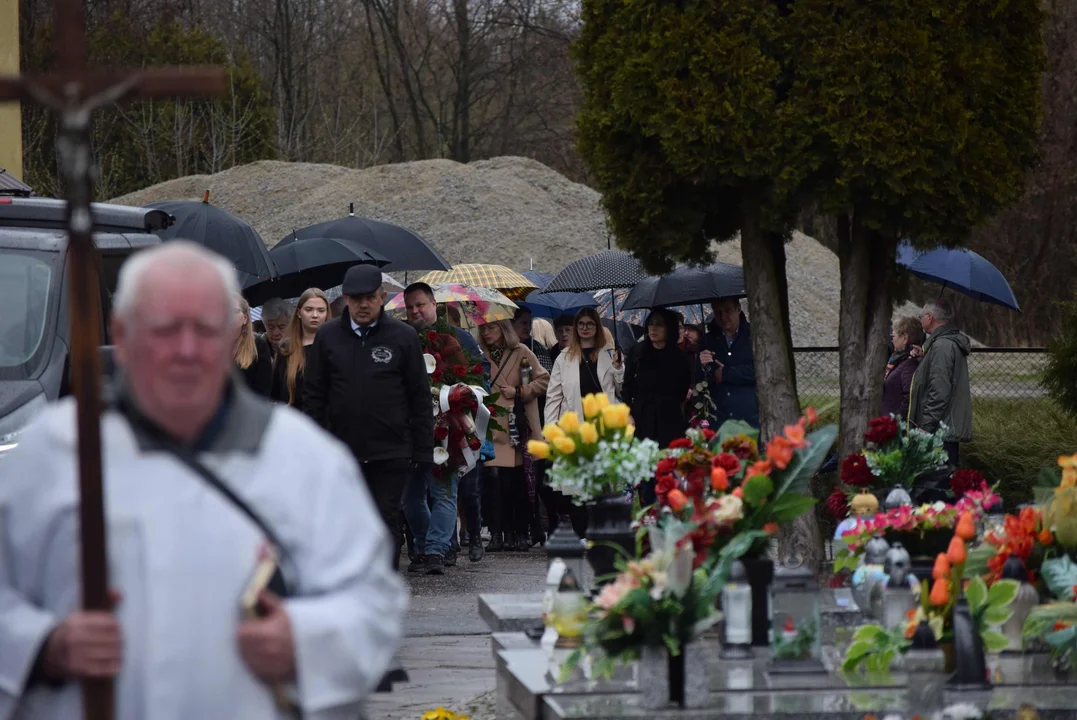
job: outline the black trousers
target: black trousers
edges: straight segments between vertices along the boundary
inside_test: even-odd
[[[399,569],[400,550],[403,544],[402,523],[402,497],[407,480],[412,471],[412,463],[406,459],[395,459],[391,460],[375,461],[361,463],[364,477],[382,519],[389,531],[393,541],[392,565],[394,569]]]
[[[577,536],[585,537],[587,526],[587,512],[585,508],[575,506],[570,497],[552,488],[547,482],[546,474],[547,470],[545,462],[542,462],[542,474],[536,476],[536,483],[541,476],[542,482],[538,489],[538,496],[546,510],[549,534],[553,533],[559,526],[562,517],[568,517]]]
[[[960,443],[956,442],[944,442],[943,447],[949,457],[949,465],[955,469],[959,467],[959,455]]]
[[[458,486],[458,502],[463,506],[466,525],[466,529],[474,542],[478,542],[481,532],[482,523],[480,506],[483,486],[483,476],[486,471],[483,463],[479,462],[473,470],[460,478]]]
[[[483,492],[484,496],[484,516],[493,535],[504,534],[508,540],[513,535],[530,535],[531,506],[522,467],[507,468],[503,467],[494,468],[487,465],[484,470]]]

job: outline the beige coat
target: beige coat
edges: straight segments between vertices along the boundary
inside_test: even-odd
[[[568,358],[568,351],[563,351],[558,356],[554,365],[545,403],[545,418],[547,423],[556,423],[567,412],[576,412],[582,419],[583,413],[580,379],[580,358]],[[624,368],[619,369],[614,366],[613,348],[605,348],[599,352],[597,367],[601,386],[607,395],[611,403],[616,403],[624,378]]]
[[[541,439],[541,430],[538,400],[546,391],[549,380],[549,373],[542,367],[532,351],[523,345],[519,345],[515,350],[507,349],[502,362],[506,364],[503,370],[490,359],[490,379],[498,378],[490,391],[501,393],[497,405],[511,411],[516,402],[508,397],[514,388],[519,393],[524,402],[532,439]],[[508,432],[496,432],[491,436],[496,450],[496,458],[485,463],[490,467],[519,467],[523,460],[523,446],[511,447]],[[520,388],[521,378],[520,362],[523,358],[527,358],[532,368],[532,382]],[[497,422],[507,430],[508,426],[508,416],[497,417]]]

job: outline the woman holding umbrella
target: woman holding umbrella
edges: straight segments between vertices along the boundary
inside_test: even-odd
[[[303,374],[317,330],[330,317],[330,303],[325,293],[317,288],[309,288],[301,295],[279,350],[274,368],[271,398],[302,410],[302,390]]]
[[[645,340],[632,348],[627,357],[622,400],[630,407],[639,437],[656,441],[662,447],[666,447],[675,439],[683,436],[687,428],[683,407],[691,384],[691,370],[688,357],[677,345],[679,337],[679,319],[676,313],[666,309],[657,309],[650,314],[646,322],[647,335]],[[640,486],[641,501],[645,506],[655,503],[654,480]]]

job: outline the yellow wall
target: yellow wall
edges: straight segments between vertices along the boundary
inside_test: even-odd
[[[20,103],[0,103],[0,167],[5,168],[8,173],[19,179],[23,179],[21,122]],[[19,33],[18,10],[19,0],[0,0],[0,74],[16,74],[20,73],[19,58]]]

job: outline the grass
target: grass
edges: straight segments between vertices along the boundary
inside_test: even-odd
[[[991,484],[996,484],[1009,509],[1031,500],[1036,476],[1041,469],[1055,466],[1059,455],[1077,453],[1077,420],[1067,415],[1047,398],[1008,399],[978,397],[973,400],[973,441],[961,446],[961,467],[981,470]],[[820,423],[838,423],[840,418],[838,399],[831,395],[801,395],[802,407],[813,406],[820,413]]]

